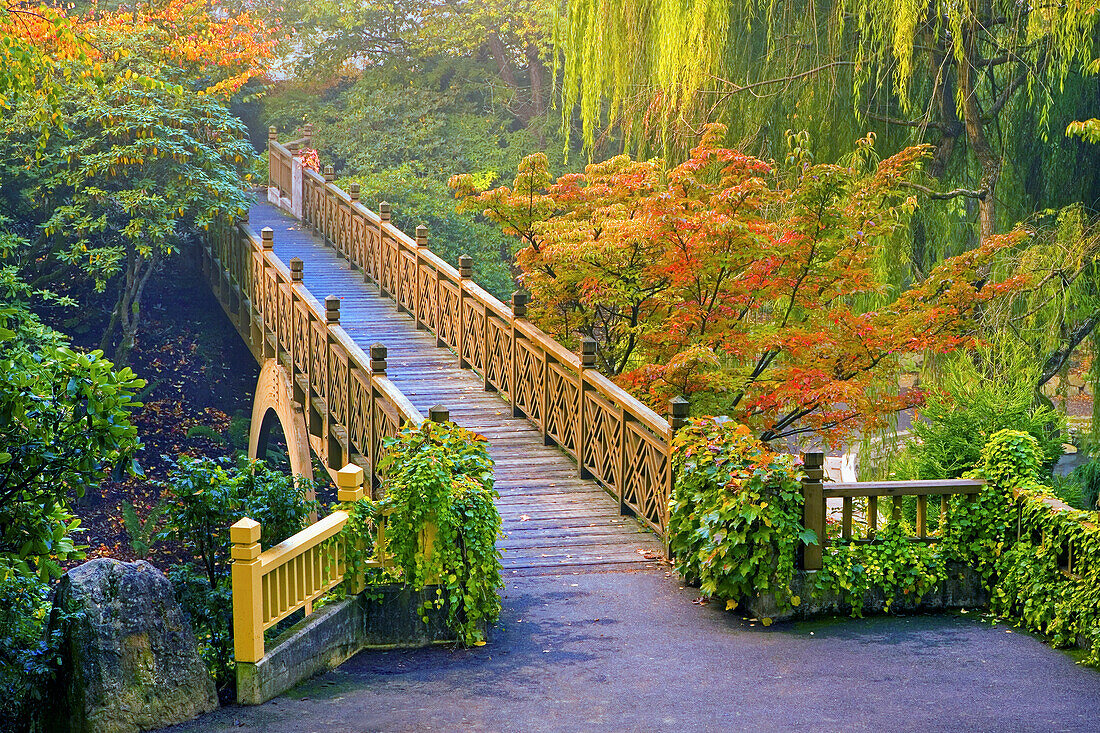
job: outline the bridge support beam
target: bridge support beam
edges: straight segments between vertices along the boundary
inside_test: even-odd
[[[286,369],[274,359],[268,359],[262,367],[255,393],[250,427],[249,450],[248,454],[251,459],[261,458],[266,454],[271,432],[276,426],[281,426],[288,450],[292,474],[312,479],[313,475],[309,441],[303,405],[295,401],[290,376]]]

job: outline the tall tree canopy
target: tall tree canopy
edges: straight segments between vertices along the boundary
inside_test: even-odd
[[[993,281],[984,276],[996,255],[1021,241],[1023,233],[990,237],[979,247],[942,263],[908,288],[890,288],[880,276],[894,235],[915,207],[910,185],[929,149],[915,146],[882,161],[874,159],[872,138],[864,139],[846,165],[799,163],[785,170],[717,144],[726,130],[712,125],[686,161],[666,172],[660,161],[635,161],[623,155],[553,181],[540,154],[527,158],[520,167],[514,185],[478,193],[475,180],[461,176],[452,181],[465,207],[479,209],[525,243],[517,260],[534,301],[530,311],[538,324],[568,345],[583,335],[594,338],[602,367],[659,410],[675,394],[688,393],[698,413],[732,415],[768,440],[813,432],[838,440],[854,428],[880,425],[894,411],[920,403],[920,392],[898,392],[896,375],[905,354],[950,351],[972,342],[977,311],[1021,286],[1027,277],[1015,275]]]
[[[695,136],[700,123],[716,119],[734,126],[734,140],[751,136],[777,139],[776,123],[817,132],[816,137],[842,143],[870,123],[894,128],[895,147],[922,141],[935,145],[931,177],[942,178],[954,166],[954,179],[973,183],[936,196],[963,196],[976,200],[978,237],[986,238],[998,230],[997,204],[1004,163],[1016,119],[1029,135],[1046,139],[1050,112],[1069,77],[1094,58],[1095,3],[1075,1],[1034,6],[1009,0],[928,0],[842,0],[782,3],[766,0],[633,0],[610,4],[589,0],[570,0],[565,31],[556,47],[564,56],[564,113],[569,117],[578,106],[585,143],[590,149],[603,122],[621,123],[628,138],[639,145],[657,138],[674,156],[677,141]],[[1030,111],[1019,108],[1020,98],[1030,101]]]

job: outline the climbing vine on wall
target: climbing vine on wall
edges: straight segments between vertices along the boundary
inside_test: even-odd
[[[992,435],[973,474],[986,479],[986,485],[977,496],[950,497],[941,542],[934,544],[911,540],[904,518],[886,523],[870,544],[831,538],[821,571],[806,575],[802,593],[814,598],[833,598],[856,617],[862,615],[865,600],[879,594],[887,611],[899,605],[913,607],[917,600],[936,590],[959,565],[976,569],[990,595],[990,610],[998,617],[1049,637],[1056,646],[1082,645],[1090,650],[1087,662],[1100,665],[1100,531],[1096,512],[1076,511],[1057,500],[1049,488],[1039,483],[1044,455],[1035,437],[1023,431],[1003,430]],[[677,480],[672,494],[669,539],[676,568],[689,581],[698,584],[704,595],[725,600],[727,610],[756,595],[773,594],[780,611],[803,602],[791,589],[798,550],[820,539],[801,526],[800,470],[790,456],[770,452],[743,427],[731,421],[697,420],[679,432],[674,443]]]
[[[501,518],[494,503],[493,466],[484,438],[451,423],[425,422],[418,426],[407,425],[398,435],[385,441],[386,453],[378,468],[385,476],[383,498],[377,502],[365,499],[341,507],[349,512],[349,521],[342,537],[347,543],[348,583],[358,584],[365,561],[379,555],[371,539],[376,521],[385,516],[385,542],[382,550],[392,563],[392,572],[366,576],[369,583],[391,582],[396,579],[416,591],[435,586],[435,597],[420,610],[425,622],[432,608],[444,610],[447,625],[454,631],[459,642],[469,646],[485,644],[485,628],[498,618],[501,606],[498,591],[502,586],[500,554],[495,542],[501,531]]]

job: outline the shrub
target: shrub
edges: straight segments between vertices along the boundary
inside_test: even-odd
[[[1064,646],[1083,641],[1091,647],[1086,662],[1100,665],[1100,532],[1093,512],[1054,509],[1050,504],[1051,490],[1037,481],[1043,456],[1034,437],[1019,431],[1001,431],[993,435],[984,453],[984,471],[990,492],[1001,495],[1000,512],[983,518],[986,525],[996,528],[986,533],[999,536],[1002,541],[973,549],[972,557],[984,566],[994,579],[990,609],[1003,618],[1010,619],[1030,630],[1047,635],[1057,645]]]
[[[45,327],[29,310],[25,302],[31,291],[7,269],[0,268],[0,415],[0,564],[24,574],[37,573],[44,579],[61,574],[60,561],[83,556],[71,537],[80,524],[68,511],[70,499],[82,496],[110,471],[137,471],[132,456],[139,443],[130,416],[139,405],[132,396],[145,384],[128,369],[116,370],[101,352],[81,353],[70,348],[62,335]]]
[[[776,593],[779,604],[798,604],[800,599],[789,594],[797,547],[819,541],[812,531],[802,529],[799,472],[790,455],[772,452],[751,434],[747,427],[730,421],[697,420],[678,432],[672,445],[676,480],[672,494],[668,536],[675,567],[689,582],[698,583],[703,594],[727,599],[727,609],[755,593]]]
[[[177,598],[193,625],[201,652],[221,689],[233,684],[232,616],[230,574],[231,568],[229,527],[245,515],[262,523],[261,543],[266,547],[273,546],[300,530],[310,513],[318,510],[316,501],[306,499],[307,484],[300,478],[276,472],[260,461],[242,462],[239,466],[227,468],[227,461],[181,456],[170,471],[166,486],[169,496],[165,530],[160,537],[174,539],[192,556],[192,563],[169,570]]]
[[[354,505],[343,505],[352,516],[341,538],[353,549],[349,554],[347,589],[355,587],[363,570],[361,562],[371,552],[371,520],[386,515],[386,551],[393,557],[398,579],[416,591],[437,584],[436,597],[421,610],[426,621],[429,608],[445,609],[447,625],[454,631],[461,645],[484,645],[484,626],[497,620],[501,607],[498,591],[502,586],[500,553],[495,544],[501,530],[501,518],[493,500],[498,496],[493,487],[493,464],[484,438],[451,423],[424,422],[420,426],[406,425],[395,438],[386,439],[386,454],[378,469],[385,474],[383,498],[376,504],[365,498]],[[423,538],[433,524],[436,529],[431,552],[427,553]],[[375,579],[386,583],[390,578]]]
[[[913,447],[920,479],[956,478],[980,464],[983,447],[992,435],[1001,429],[1020,430],[1033,436],[1040,446],[1043,464],[1048,470],[1062,453],[1062,437],[1065,419],[1051,408],[1038,402],[1035,390],[1035,367],[1022,360],[1010,359],[1008,367],[997,369],[993,364],[998,360],[987,350],[978,350],[975,354],[961,354],[948,360],[940,385],[928,394],[926,402],[912,428],[919,441]],[[980,359],[980,366],[975,366],[974,358]]]
[[[41,706],[46,685],[60,664],[60,631],[47,632],[51,608],[48,585],[36,576],[19,574],[8,568],[0,568],[0,641],[0,733],[12,733],[29,730],[35,708]],[[58,608],[54,613],[66,615],[65,609]]]

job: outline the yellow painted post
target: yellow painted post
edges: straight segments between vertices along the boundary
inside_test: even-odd
[[[419,541],[423,552],[425,565],[434,557],[438,533],[438,523],[430,519],[425,521],[419,534]],[[449,410],[438,404],[429,409],[429,421],[436,423],[446,423],[450,421]],[[429,584],[439,584],[441,578],[437,575],[424,579]]]
[[[256,663],[264,657],[262,587],[262,577],[259,556],[261,552],[260,540],[261,524],[248,518],[243,518],[230,527],[232,566],[232,598],[235,660],[239,662]]]
[[[364,497],[364,471],[360,466],[349,463],[337,471],[337,485],[338,489],[337,496],[339,502],[344,503],[356,502]]]

